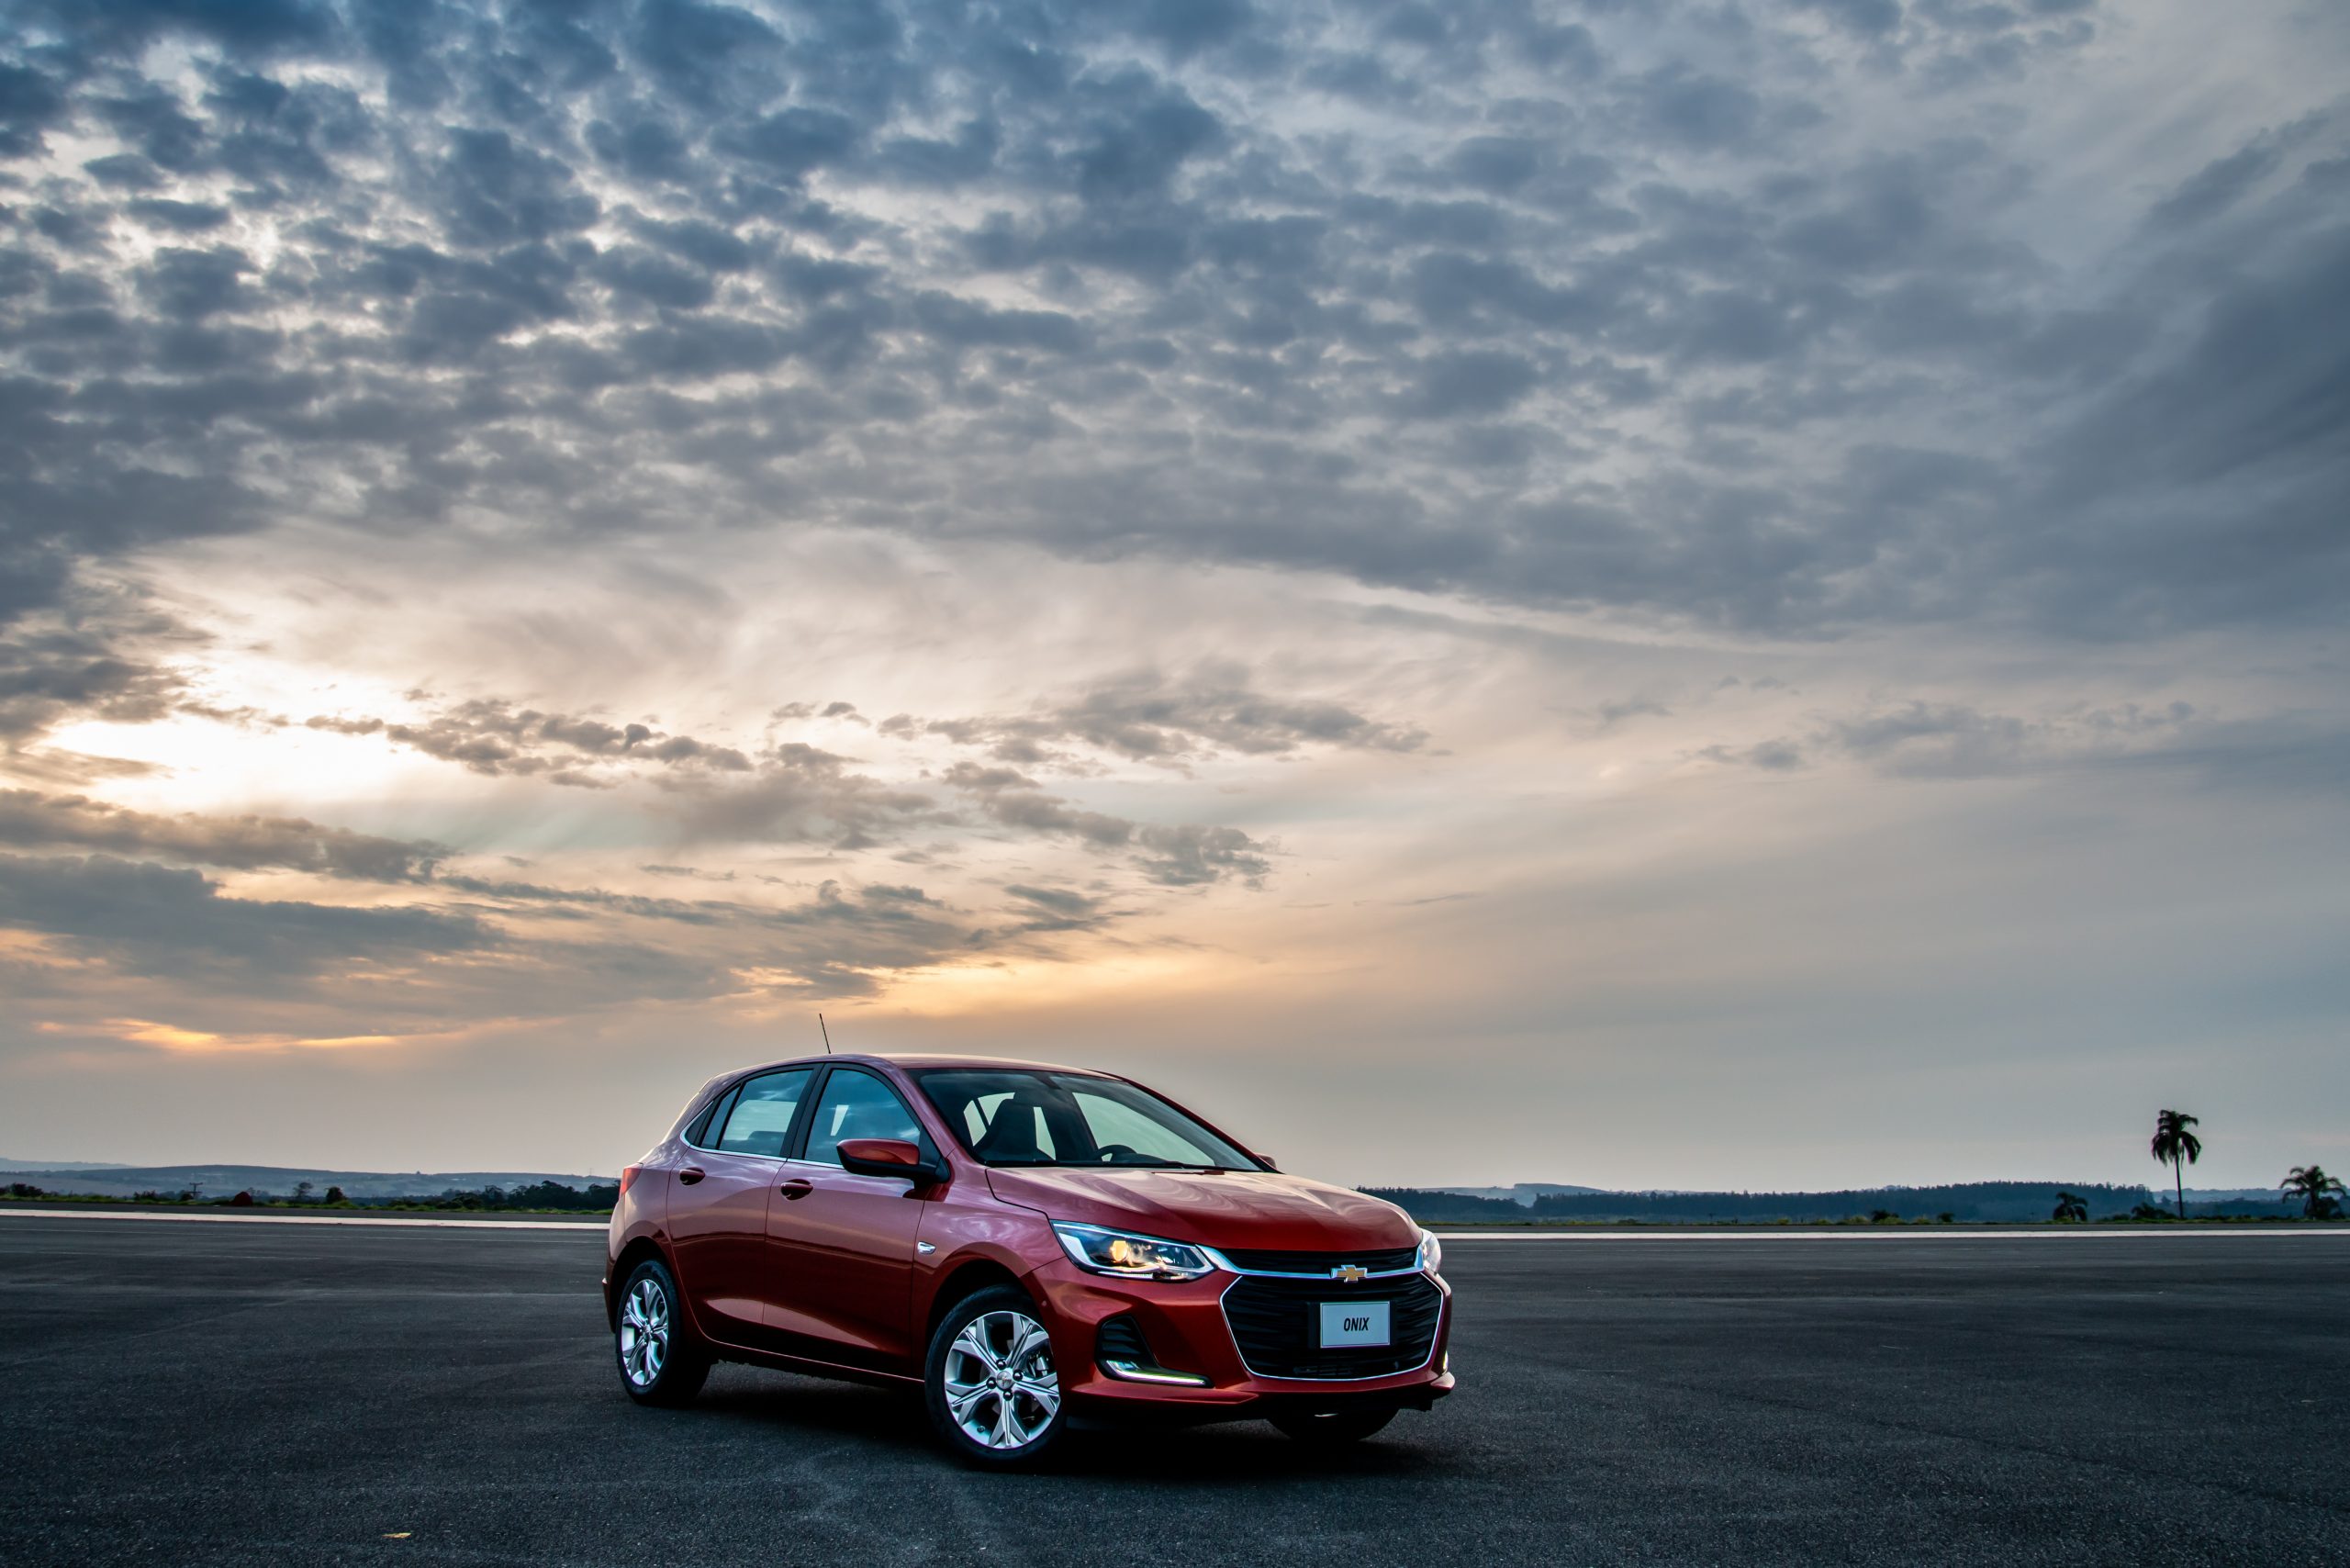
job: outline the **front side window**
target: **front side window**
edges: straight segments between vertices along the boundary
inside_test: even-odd
[[[811,1125],[804,1157],[808,1161],[839,1165],[838,1144],[850,1138],[896,1139],[923,1145],[925,1141],[909,1109],[892,1090],[878,1078],[855,1070],[838,1069],[830,1075]]]
[[[791,1124],[812,1070],[805,1068],[759,1075],[743,1083],[732,1109],[726,1114],[716,1147],[720,1151],[780,1158]]]
[[[1250,1156],[1167,1102],[1129,1083],[1091,1076],[1010,1070],[927,1070],[917,1075],[922,1089],[976,1159],[992,1166],[1113,1165],[1254,1170],[1261,1168]]]

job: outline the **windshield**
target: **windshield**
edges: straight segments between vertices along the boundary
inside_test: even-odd
[[[1262,1168],[1248,1155],[1164,1100],[1123,1081],[1072,1073],[957,1069],[923,1071],[915,1076],[925,1095],[974,1158],[990,1166],[1109,1166],[1251,1170]]]

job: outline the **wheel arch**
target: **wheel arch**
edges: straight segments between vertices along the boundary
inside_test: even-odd
[[[925,1350],[944,1319],[957,1303],[982,1290],[1000,1285],[1011,1285],[1035,1299],[1036,1294],[1025,1282],[1021,1272],[1001,1259],[986,1254],[975,1254],[958,1260],[941,1275],[929,1302],[921,1344]]]
[[[660,1262],[669,1272],[673,1282],[677,1278],[676,1268],[666,1250],[653,1236],[640,1236],[627,1243],[614,1260],[608,1276],[610,1283],[605,1293],[608,1327],[617,1330],[620,1301],[627,1281],[640,1264],[649,1259]]]

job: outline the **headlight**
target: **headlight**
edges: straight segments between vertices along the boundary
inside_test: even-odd
[[[1193,1280],[1214,1271],[1214,1265],[1202,1249],[1183,1243],[1081,1225],[1055,1222],[1052,1228],[1066,1251],[1078,1265],[1096,1273],[1136,1279]]]
[[[1432,1233],[1423,1230],[1421,1234],[1418,1267],[1424,1271],[1433,1273],[1439,1270],[1441,1260],[1441,1249],[1439,1239]]]

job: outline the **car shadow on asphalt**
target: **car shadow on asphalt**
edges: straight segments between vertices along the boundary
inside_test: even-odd
[[[1324,1451],[1290,1439],[1262,1422],[1234,1422],[1168,1430],[1091,1426],[1067,1433],[1036,1473],[1136,1484],[1431,1479],[1465,1468],[1440,1448],[1431,1451],[1425,1439],[1440,1437],[1433,1417],[1406,1411],[1382,1434],[1351,1447]],[[916,1393],[728,1368],[682,1417],[709,1418],[738,1438],[749,1428],[789,1436],[795,1445],[853,1443],[912,1463],[956,1464],[932,1432],[921,1398]]]

